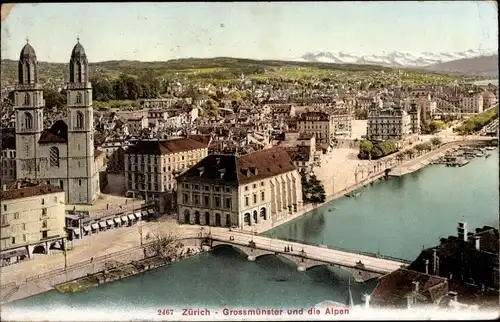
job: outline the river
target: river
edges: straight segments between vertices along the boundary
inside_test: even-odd
[[[358,197],[337,199],[311,213],[266,233],[270,236],[285,236],[311,243],[319,243],[351,249],[375,252],[414,260],[423,246],[437,245],[439,237],[456,234],[457,221],[466,221],[471,229],[484,225],[498,225],[498,151],[493,151],[491,158],[477,158],[463,168],[450,168],[440,165],[429,166],[412,174],[380,181],[361,189]],[[326,300],[347,303],[350,277],[346,272],[336,268],[318,267],[299,273],[294,265],[274,256],[264,256],[253,262],[247,261],[245,257],[230,248],[220,248],[212,253],[205,253],[174,264],[85,291],[69,294],[63,294],[53,291],[9,303],[2,308],[5,314],[36,308],[42,312],[58,309],[69,309],[73,311],[86,308],[97,310],[134,309],[138,307],[154,309],[168,307],[222,307],[309,307]],[[360,304],[362,294],[372,291],[374,284],[360,284],[352,282],[353,301]]]

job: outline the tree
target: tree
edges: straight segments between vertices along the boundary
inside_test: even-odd
[[[359,151],[359,157],[362,159],[368,159],[370,154],[373,149],[373,145],[371,141],[367,140],[364,140],[360,142]]]
[[[44,93],[45,107],[48,108],[53,108],[62,109],[66,107],[67,103],[67,96],[62,92],[58,92],[57,90],[51,89],[44,89]]]
[[[153,239],[152,243],[148,246],[146,251],[156,256],[164,258],[171,262],[176,256],[178,251],[183,245],[179,241],[178,237],[170,231],[162,231],[158,226],[153,234]]]
[[[439,121],[431,121],[429,124],[429,132],[432,134],[437,132],[443,129],[444,127],[444,123]]]
[[[441,145],[442,144],[442,140],[441,139],[437,137],[432,137],[430,141],[432,145],[437,146]]]
[[[308,179],[306,174],[301,171],[301,181],[302,185],[303,201],[307,203],[319,204],[324,202],[326,198],[324,187],[323,183],[319,180],[317,178],[315,174],[311,173]]]

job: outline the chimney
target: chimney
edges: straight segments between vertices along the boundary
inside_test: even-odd
[[[458,238],[464,241],[467,241],[468,234],[467,233],[467,223],[465,222],[459,222],[458,225]]]
[[[451,297],[452,301],[457,302],[457,292],[451,291],[449,293],[448,291],[448,296]]]
[[[249,177],[251,176],[251,172],[249,168],[247,168],[246,171],[246,176]]]
[[[364,299],[365,309],[369,309],[371,296],[367,294],[365,296],[364,294]]]
[[[7,191],[7,185],[5,184],[3,184],[3,191]]]
[[[222,179],[226,171],[225,169],[221,169],[219,170],[220,176],[221,180]]]
[[[413,292],[418,293],[419,291],[419,282],[415,281],[412,282],[413,288]]]
[[[21,182],[19,181],[17,181],[17,189],[20,189],[21,187]]]
[[[258,175],[258,168],[255,167],[254,170],[254,175]]]
[[[407,295],[407,308],[410,309],[412,305],[413,300],[413,296],[411,295]]]
[[[428,274],[429,274],[429,260],[427,259],[425,259],[425,273]]]
[[[476,250],[478,250],[479,252],[480,248],[480,236],[475,236],[474,238],[475,242],[475,246]]]
[[[204,171],[204,167],[200,167],[198,168],[199,174],[200,178],[202,176]]]

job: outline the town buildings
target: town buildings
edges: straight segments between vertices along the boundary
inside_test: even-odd
[[[327,143],[329,144],[335,135],[335,131],[334,116],[324,112],[305,112],[300,115],[297,120],[297,129],[300,133],[311,134],[315,134],[317,142],[322,143]]]
[[[367,129],[367,140],[378,141],[391,140],[398,141],[403,140],[412,133],[412,125],[411,116],[405,110],[398,106],[395,106],[382,109],[371,108],[368,114]]]
[[[177,186],[175,176],[188,169],[208,154],[208,148],[206,144],[187,138],[178,138],[180,139],[163,140],[140,141],[125,150],[124,156],[126,195],[131,197],[138,198],[148,201],[154,201],[158,203],[160,214],[171,207],[174,200],[172,195],[175,191]]]
[[[300,211],[303,205],[302,196],[301,178],[287,152],[281,148],[271,148],[240,156],[234,155],[209,155],[177,178],[178,184],[178,219],[180,223],[225,227],[248,227],[263,222],[274,222]]]
[[[16,180],[16,159],[15,136],[15,128],[3,128],[1,132],[1,142],[2,146],[1,157],[1,164],[2,168],[1,175],[1,184],[8,184]]]
[[[65,225],[65,193],[61,188],[48,184],[41,184],[18,181],[9,187],[4,184],[0,194],[1,206],[1,236],[0,241],[1,261],[2,265],[15,263],[30,258],[35,254],[48,254],[51,248],[63,249],[66,240]]]
[[[79,41],[72,50],[69,67],[69,82],[67,86],[68,116],[67,123],[62,120],[55,122],[50,129],[43,129],[44,107],[43,92],[38,80],[38,64],[35,52],[29,43],[24,46],[20,55],[18,81],[14,94],[14,107],[16,115],[16,174],[18,178],[37,180],[58,186],[66,192],[66,201],[71,204],[92,204],[100,193],[99,180],[99,173],[94,161],[92,89],[89,79],[87,55]]]

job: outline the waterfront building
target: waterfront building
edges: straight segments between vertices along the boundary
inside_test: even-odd
[[[79,41],[72,50],[69,66],[69,82],[67,86],[68,115],[67,122],[59,120],[54,123],[50,129],[44,129],[43,123],[44,103],[42,87],[38,82],[38,61],[33,47],[28,43],[23,47],[20,56],[18,81],[14,93],[14,107],[16,115],[16,174],[18,179],[32,179],[56,185],[65,190],[67,202],[71,204],[92,204],[100,194],[99,179],[99,173],[94,160],[92,89],[89,79],[87,55]]]
[[[465,114],[469,114],[480,113],[483,111],[483,95],[480,93],[473,93],[465,95],[464,95],[459,98],[459,106],[461,110],[461,113]]]
[[[368,140],[376,141],[391,140],[398,141],[403,140],[412,133],[412,125],[411,117],[405,110],[400,107],[393,106],[382,109],[376,109],[373,105],[368,114],[367,129],[367,136]]]
[[[192,224],[227,227],[247,227],[263,222],[276,222],[301,210],[303,205],[301,179],[298,172],[286,150],[276,147],[239,156],[235,155],[209,155],[177,178],[178,184],[178,221],[182,224]]]
[[[179,139],[166,140],[140,141],[126,149],[124,153],[125,179],[125,185],[127,190],[126,195],[135,198],[139,198],[148,201],[154,201],[158,203],[160,213],[163,213],[167,208],[171,207],[174,201],[173,194],[177,188],[175,176],[188,169],[208,154],[208,145],[186,138],[177,138]]]
[[[48,184],[41,184],[18,181],[8,187],[4,184],[0,194],[1,206],[1,237],[0,241],[1,261],[2,265],[11,264],[30,258],[35,254],[48,254],[50,249],[56,248],[62,249],[66,240],[65,225],[65,192],[61,188]]]
[[[421,117],[420,109],[418,108],[416,103],[412,103],[410,109],[408,113],[410,117],[411,127],[411,133],[413,134],[417,134],[417,135],[421,133],[421,126],[420,128],[421,122]]]
[[[330,114],[323,112],[306,112],[301,114],[297,120],[297,129],[300,133],[311,134],[315,135],[317,142],[322,143],[327,143],[329,144],[334,137],[335,131],[334,116]]]
[[[1,181],[2,184],[7,184],[11,183],[16,180],[16,159],[15,136],[15,128],[4,128],[1,132],[1,143],[2,145],[1,162],[2,167],[1,176],[2,174]]]

